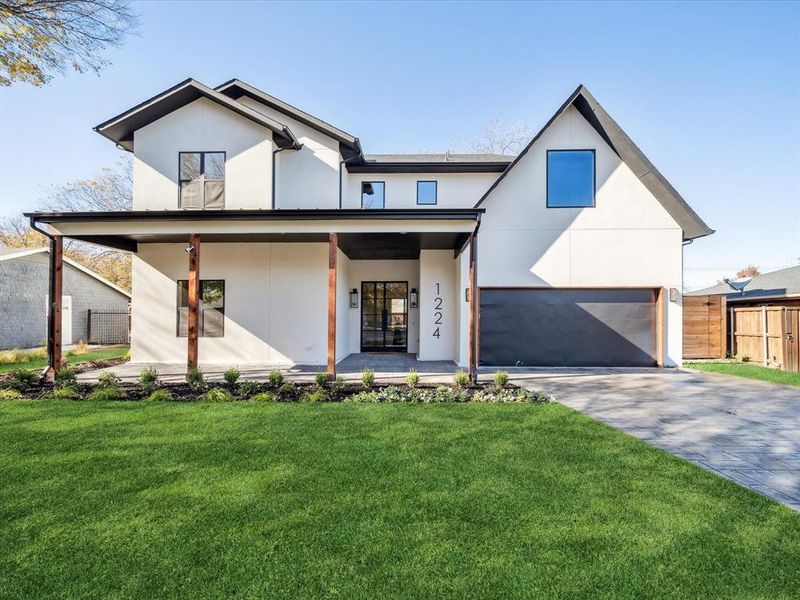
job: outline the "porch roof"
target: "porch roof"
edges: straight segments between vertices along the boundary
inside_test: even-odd
[[[453,249],[456,254],[462,250],[470,233],[474,231],[484,209],[332,209],[320,210],[298,209],[219,210],[215,211],[183,210],[96,212],[43,212],[25,213],[34,229],[42,230],[44,224],[48,233],[136,253],[139,243],[184,243],[190,234],[200,234],[204,242],[327,242],[329,233],[339,233],[339,246],[348,257],[355,259],[406,259],[418,257],[420,249]]]

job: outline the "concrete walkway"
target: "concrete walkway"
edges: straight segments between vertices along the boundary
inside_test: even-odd
[[[730,376],[684,370],[626,369],[510,369],[513,381],[528,388],[551,393],[557,401],[729,479],[800,511],[800,389]]]

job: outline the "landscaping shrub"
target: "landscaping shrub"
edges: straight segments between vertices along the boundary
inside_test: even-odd
[[[237,367],[233,366],[224,372],[223,377],[226,383],[232,386],[236,384],[241,375],[240,371]]]
[[[509,376],[507,372],[503,371],[497,371],[494,375],[494,381],[495,385],[499,388],[505,388],[507,385],[509,380]]]
[[[186,381],[191,389],[196,392],[202,390],[205,386],[205,380],[202,371],[196,368],[192,368],[187,372],[186,377]]]
[[[38,377],[35,370],[17,369],[10,372],[8,378],[5,383],[5,387],[13,389],[22,392],[33,386],[35,384]]]
[[[260,388],[260,384],[256,381],[243,381],[238,387],[238,394],[240,398],[249,398],[257,393]]]
[[[486,388],[472,391],[460,388],[453,388],[446,386],[440,386],[433,390],[410,388],[406,389],[390,386],[385,388],[373,390],[364,390],[344,398],[344,402],[367,403],[422,403],[426,404],[472,402],[495,403],[523,403],[548,402],[552,399],[546,394],[538,392],[531,392],[523,389],[495,388]]]
[[[0,364],[7,364],[24,363],[39,359],[43,359],[47,357],[47,353],[46,348],[39,348],[32,350],[13,349],[2,351],[0,351]]]
[[[455,385],[460,388],[467,388],[470,384],[470,377],[468,373],[462,370],[455,373],[453,380]]]
[[[373,386],[375,381],[374,372],[370,369],[366,368],[362,370],[361,377],[362,384],[366,387],[369,388]]]
[[[330,401],[330,398],[326,392],[320,389],[314,391],[303,393],[299,400],[302,403],[319,403],[326,402]]]
[[[158,380],[159,374],[157,370],[151,367],[147,367],[141,371],[138,378],[139,384],[146,393],[152,392],[158,384]]]
[[[278,370],[274,370],[269,373],[268,379],[270,387],[279,388],[283,384],[284,380],[283,374]]]
[[[278,402],[290,402],[294,401],[297,397],[298,393],[297,386],[291,382],[287,382],[282,384],[278,390]]]
[[[111,372],[101,372],[97,378],[97,384],[99,388],[110,387],[117,387],[121,384],[121,380],[115,373]]]
[[[15,389],[0,389],[0,401],[7,400],[12,400],[21,399],[23,396],[21,392]]]
[[[155,402],[168,402],[173,401],[173,395],[169,390],[165,389],[157,389],[148,395],[145,399],[146,401]]]
[[[406,377],[406,382],[409,387],[414,388],[419,384],[420,378],[419,374],[414,370],[410,370]]]
[[[271,392],[261,392],[249,397],[249,401],[256,402],[276,402],[277,400],[276,396]]]
[[[75,387],[77,384],[77,374],[75,369],[66,367],[60,369],[55,376],[54,384],[56,388],[62,388]]]
[[[315,376],[315,381],[317,385],[321,388],[325,388],[329,384],[331,380],[331,376],[326,372],[318,372]]]
[[[74,387],[65,386],[67,387],[58,387],[44,395],[44,399],[55,400],[81,400],[82,398],[81,393]]]
[[[80,340],[71,351],[70,354],[75,355],[79,355],[88,354],[89,350],[85,341],[84,340]]]
[[[548,394],[541,392],[534,392],[519,388],[514,389],[510,388],[496,388],[494,389],[484,389],[476,390],[471,396],[470,401],[474,402],[491,403],[546,403],[553,400]]]
[[[102,387],[98,387],[86,396],[86,401],[110,401],[127,400],[128,397],[124,390],[118,385],[107,385]]]
[[[198,398],[200,401],[209,402],[231,402],[235,401],[235,398],[231,392],[223,388],[212,388]]]
[[[346,391],[347,385],[345,381],[342,377],[337,377],[329,382],[329,387],[330,393],[335,397],[342,395]]]

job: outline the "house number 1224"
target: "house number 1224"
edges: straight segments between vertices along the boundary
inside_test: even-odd
[[[440,338],[440,329],[438,326],[442,324],[443,312],[443,301],[440,295],[440,283],[436,282],[436,296],[434,299],[434,323],[437,327],[435,329],[433,333],[433,337]]]

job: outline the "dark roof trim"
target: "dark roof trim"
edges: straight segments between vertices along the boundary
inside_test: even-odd
[[[75,212],[33,212],[24,214],[34,222],[51,223],[92,220],[97,221],[200,221],[204,220],[227,221],[286,221],[309,220],[477,220],[485,210],[480,208],[460,209],[411,209],[293,209],[215,210],[114,211],[104,212],[93,211]]]
[[[410,162],[406,163],[400,162],[365,162],[346,164],[349,173],[501,173],[508,168],[510,162],[460,162],[449,161],[445,162]]]
[[[214,88],[216,91],[235,100],[241,96],[245,96],[268,106],[336,140],[354,150],[360,156],[364,155],[358,138],[315,117],[238,79],[232,79]]]
[[[583,85],[579,85],[531,141],[486,192],[476,205],[478,208],[484,202],[559,116],[570,106],[574,106],[657,199],[683,230],[683,238],[687,240],[707,236],[714,232],[693,210],[599,103]]]
[[[300,147],[298,140],[287,126],[261,113],[241,104],[195,80],[190,78],[114,117],[96,126],[94,130],[126,150],[133,151],[133,132],[200,98],[206,98],[272,131],[275,142],[282,147],[290,147],[296,149]]]

